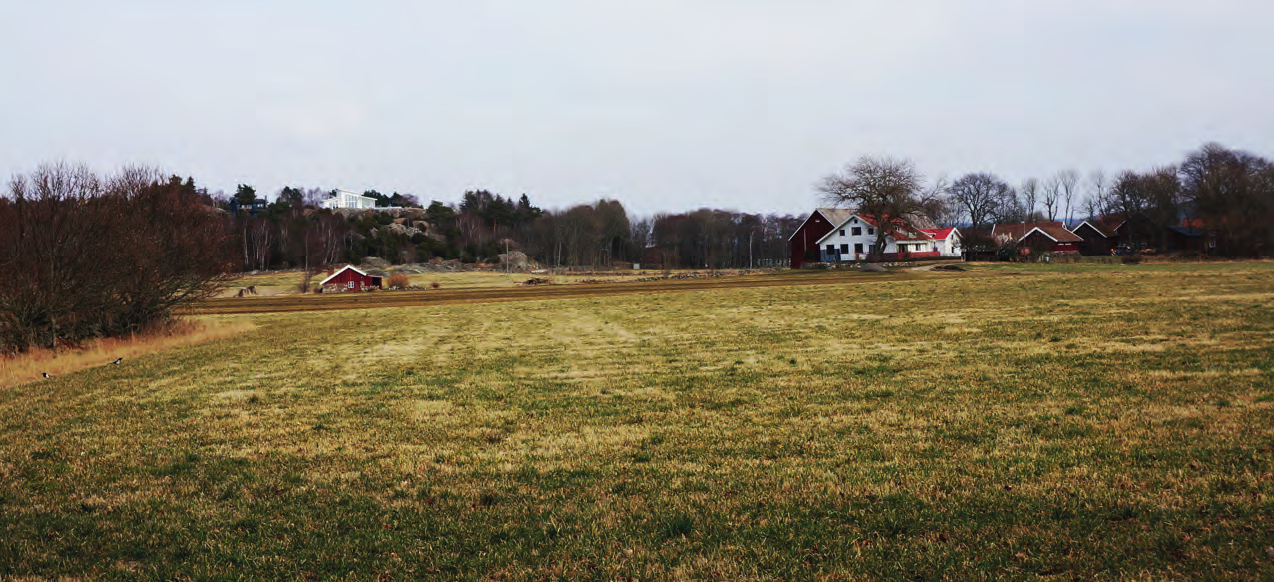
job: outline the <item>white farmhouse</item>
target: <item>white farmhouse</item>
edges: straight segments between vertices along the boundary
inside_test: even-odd
[[[902,255],[913,257],[939,257],[938,244],[927,234],[906,224],[899,224],[895,234],[885,237],[885,249],[876,250],[877,236],[877,224],[873,218],[855,214],[834,228],[818,242],[821,258],[824,262],[832,262],[865,260],[868,255],[883,255],[883,260],[896,260]]]
[[[376,199],[368,197],[352,192],[337,189],[334,196],[321,201],[321,207],[327,209],[374,209],[376,206]]]
[[[919,229],[935,241],[937,249],[941,257],[961,257],[964,251],[962,236],[957,228],[948,228],[944,229]]]

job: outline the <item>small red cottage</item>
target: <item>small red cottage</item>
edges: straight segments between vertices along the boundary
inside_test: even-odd
[[[319,285],[326,292],[362,291],[375,288],[379,290],[382,286],[382,277],[369,275],[351,265],[347,265],[323,280]]]

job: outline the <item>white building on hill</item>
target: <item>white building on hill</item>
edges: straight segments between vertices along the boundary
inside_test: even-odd
[[[321,207],[327,209],[374,209],[376,206],[376,199],[368,197],[352,192],[338,189],[333,197],[321,201]]]

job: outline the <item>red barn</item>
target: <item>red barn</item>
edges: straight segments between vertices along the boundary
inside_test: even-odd
[[[1033,228],[1020,240],[1019,244],[1036,252],[1065,253],[1078,253],[1083,239],[1069,231],[1060,225],[1038,225]]]
[[[852,215],[852,211],[848,209],[828,208],[818,208],[805,220],[789,239],[790,247],[790,269],[800,269],[805,261],[821,261],[818,242],[836,227],[844,223]]]
[[[1107,256],[1111,254],[1117,243],[1117,236],[1114,229],[1098,220],[1090,220],[1082,223],[1073,229],[1072,233],[1083,240],[1079,244],[1079,250],[1082,255],[1089,256]]]
[[[1020,248],[1029,249],[1032,254],[1044,252],[1055,253],[1078,253],[1084,239],[1067,230],[1061,222],[1037,222],[1001,225],[993,225],[992,238],[999,245],[1015,244]]]
[[[382,277],[367,274],[350,265],[346,266],[323,280],[319,285],[326,292],[359,291],[370,289],[380,289],[382,285]]]

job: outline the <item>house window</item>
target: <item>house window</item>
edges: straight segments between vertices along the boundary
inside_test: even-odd
[[[847,244],[841,244],[841,247],[840,252],[843,254],[847,254],[849,251],[849,245]]]
[[[868,235],[874,235],[874,228],[870,228],[869,226],[868,231]]]
[[[830,244],[826,246],[826,253],[830,255],[835,254],[835,246]]]
[[[355,287],[355,283],[354,281],[350,281],[348,282],[347,283],[347,288],[352,289]]]
[[[843,229],[839,230],[839,235],[843,237],[844,235],[845,237],[845,231],[846,230]]]
[[[852,228],[852,235],[855,236],[861,236],[862,232],[862,228],[860,227],[856,227]]]
[[[863,244],[861,243],[856,243],[854,246],[854,252],[857,254],[862,254],[863,252]]]

